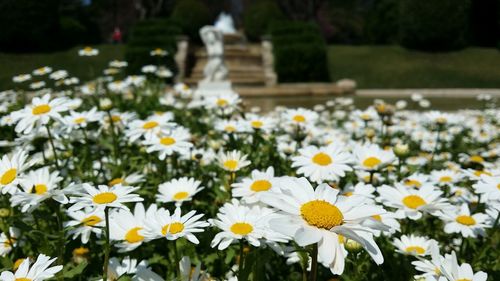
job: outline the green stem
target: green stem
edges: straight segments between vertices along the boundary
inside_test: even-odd
[[[313,249],[311,255],[312,261],[311,265],[311,269],[309,281],[315,281],[317,280],[317,276],[318,258],[318,246],[316,242],[314,245],[313,243]]]
[[[113,153],[115,165],[118,165],[118,153],[119,147],[117,138],[115,130],[114,121],[113,121],[111,112],[108,109],[107,112],[106,110],[108,117],[109,120],[111,133],[113,144]]]
[[[49,142],[52,148],[54,156],[56,169],[59,171],[60,171],[60,167],[59,167],[57,154],[56,149],[54,144],[52,135],[50,129],[49,125],[47,123],[46,127],[49,139]]]
[[[174,240],[174,247],[175,259],[176,265],[177,279],[180,281],[182,281],[182,279],[180,267],[180,259],[178,251],[177,242],[177,240]]]
[[[242,280],[242,275],[244,264],[244,240],[242,239],[240,239],[240,248],[239,257],[238,274],[238,280]]]
[[[106,234],[105,239],[105,252],[103,270],[103,281],[106,281],[107,279],[107,274],[109,261],[110,245],[110,241],[109,243],[110,237],[109,232],[109,208],[107,207],[105,207],[105,220],[106,224],[105,229]]]

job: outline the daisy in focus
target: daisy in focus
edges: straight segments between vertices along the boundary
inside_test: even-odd
[[[91,210],[91,208],[88,208],[84,210],[74,211],[68,211],[67,214],[71,219],[63,224],[65,228],[69,227],[72,228],[68,231],[68,235],[74,240],[80,237],[83,244],[87,244],[89,242],[91,234],[94,233],[98,236],[100,236],[102,232],[102,229],[105,225],[104,211],[99,209],[95,210]]]
[[[353,149],[353,153],[355,160],[356,166],[363,170],[370,171],[376,171],[390,164],[395,160],[395,156],[392,150],[387,151],[382,149],[376,144],[369,144],[365,145],[359,145]]]
[[[263,199],[265,203],[281,211],[284,216],[280,219],[275,219],[270,222],[273,229],[293,238],[298,245],[302,247],[317,243],[319,260],[328,265],[333,274],[343,274],[345,263],[345,256],[339,241],[340,235],[358,242],[369,254],[377,264],[383,263],[383,257],[381,252],[374,240],[370,228],[360,225],[362,221],[376,215],[386,213],[383,209],[377,206],[369,204],[365,197],[357,196],[344,197],[338,195],[339,191],[325,184],[319,184],[315,190],[305,178],[284,177],[280,179],[279,187],[283,192],[270,195]]]
[[[434,248],[438,246],[436,241],[432,239],[426,237],[416,236],[412,234],[410,235],[403,235],[399,238],[396,238],[393,242],[397,252],[407,255],[421,256],[425,256],[430,255]]]
[[[11,193],[9,194],[14,194],[18,189],[17,187],[20,182],[22,178],[21,174],[33,164],[27,161],[28,156],[26,152],[20,150],[12,154],[12,156],[4,155],[3,156],[0,161],[0,187],[2,194]]]

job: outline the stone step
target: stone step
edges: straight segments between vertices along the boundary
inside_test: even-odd
[[[262,65],[260,64],[251,65],[249,64],[243,65],[238,63],[234,63],[226,62],[226,68],[227,66],[229,72],[255,73],[253,72],[263,73],[264,69]],[[193,73],[199,72],[203,72],[205,65],[205,64],[198,63],[193,67],[192,72]]]
[[[265,81],[263,78],[253,77],[242,77],[237,79],[233,78],[230,78],[231,83],[236,86],[244,86],[248,87],[263,86],[265,85]],[[184,79],[184,81],[183,82],[189,84],[187,85],[196,86],[198,82],[202,79],[202,77],[198,78],[197,78],[189,77],[191,78]]]

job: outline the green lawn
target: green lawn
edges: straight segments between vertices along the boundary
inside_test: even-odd
[[[396,46],[347,46],[335,45],[328,48],[330,72],[333,81],[343,78],[351,78],[357,81],[359,88],[500,88],[500,51],[495,49],[477,48],[470,48],[457,52],[433,54],[407,50]]]
[[[331,76],[334,81],[343,78],[351,78],[357,80],[359,88],[500,88],[500,52],[495,49],[473,48],[451,53],[433,54],[406,50],[396,46],[347,46],[335,45],[329,47],[328,53]],[[114,59],[123,59],[124,51],[124,45],[102,45],[98,47],[100,54],[96,57],[79,57],[77,53],[80,46],[66,51],[43,54],[23,54],[19,55],[0,53],[0,90],[8,89],[13,87],[12,76],[23,73],[29,73],[36,68],[47,65],[52,67],[56,70],[65,69],[72,75],[85,80],[90,78],[90,65],[96,71],[102,71],[106,66],[108,62]]]
[[[71,76],[75,76],[85,80],[89,79],[91,70],[97,71],[101,71],[108,65],[109,61],[116,59],[123,59],[124,53],[124,45],[101,45],[97,47],[101,53],[95,57],[82,57],[78,56],[78,50],[83,47],[78,47],[64,51],[51,53],[33,54],[12,54],[0,53],[0,91],[14,87],[12,80],[12,76],[24,73],[30,73],[35,69],[44,66],[49,66],[56,70],[63,69],[68,71]]]

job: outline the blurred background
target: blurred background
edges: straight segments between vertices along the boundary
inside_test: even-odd
[[[198,32],[203,25],[213,24],[222,12],[230,13],[241,38],[235,43],[258,47],[265,41],[272,42],[276,77],[278,83],[297,82],[327,82],[347,78],[356,82],[358,88],[500,88],[500,0],[251,0],[0,0],[0,84],[4,89],[11,85],[12,76],[46,65],[66,69],[83,78],[89,78],[87,69],[80,69],[75,57],[76,49],[89,45],[100,49],[100,55],[95,60],[96,69],[105,67],[110,60],[123,59],[129,61],[129,73],[138,73],[141,66],[151,62],[149,51],[153,48],[161,48],[170,51],[169,64],[173,71],[179,71],[173,55],[178,51],[179,39],[189,43],[185,73],[186,80],[195,72],[201,44]],[[256,82],[248,79],[240,84],[265,83],[256,78]]]

